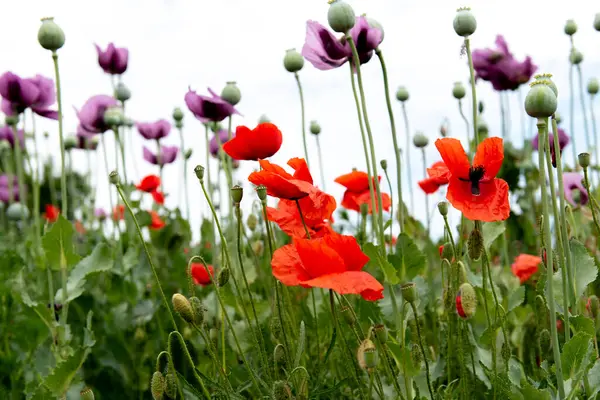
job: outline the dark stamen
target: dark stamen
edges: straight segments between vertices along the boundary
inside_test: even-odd
[[[471,191],[472,195],[476,196],[480,196],[480,189],[479,184],[483,177],[485,172],[483,166],[478,166],[469,168],[469,180],[471,183]]]

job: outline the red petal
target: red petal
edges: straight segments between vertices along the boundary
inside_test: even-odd
[[[508,185],[503,179],[495,179],[489,182],[480,182],[480,195],[476,196],[472,195],[470,182],[465,182],[460,180],[453,176],[450,180],[447,196],[447,200],[458,210],[462,212],[465,217],[471,220],[478,220],[488,222],[502,221],[508,218],[510,214],[510,207],[508,197]]]
[[[484,175],[483,180],[491,180],[497,175],[502,165],[504,153],[503,150],[503,139],[496,137],[491,137],[483,140],[478,147],[473,162],[473,166],[482,166],[484,169]]]
[[[360,294],[366,301],[375,301],[383,298],[383,286],[371,275],[363,271],[346,271],[348,272],[329,274],[303,282],[306,286],[330,289],[340,294]]]
[[[442,158],[452,175],[458,178],[468,179],[470,166],[469,160],[461,143],[458,139],[450,138],[436,139],[435,144]]]
[[[278,174],[264,170],[262,171],[251,173],[247,180],[256,185],[264,185],[267,189],[267,193],[271,196],[280,198],[293,200],[300,199],[308,195],[312,185],[311,185],[306,182],[292,179],[288,179]]]
[[[341,206],[349,210],[353,210],[359,212],[360,212],[360,208],[358,203],[357,200],[359,196],[359,195],[347,189],[344,193],[342,201]]]
[[[288,161],[288,165],[292,167],[295,171],[293,175],[294,179],[302,180],[307,182],[313,185],[313,179],[309,170],[305,159],[301,158],[293,158]]]
[[[305,239],[295,239],[294,243],[303,268],[310,277],[315,278],[326,274],[339,273],[346,271],[346,266],[344,260],[335,250],[328,246],[324,238],[311,240]]]
[[[156,190],[152,192],[151,193],[151,194],[154,200],[157,204],[163,205],[165,200],[164,195],[162,192]]]
[[[289,244],[279,248],[274,252],[271,263],[272,271],[273,275],[286,286],[299,286],[301,281],[305,281],[310,279],[310,277],[304,269],[296,248],[295,244]]]
[[[335,233],[322,238],[324,242],[338,253],[344,261],[346,270],[351,271],[360,271],[369,260],[369,257],[363,253],[355,238],[352,236],[342,235]]]
[[[347,188],[349,191],[356,192],[362,192],[369,189],[369,184],[368,175],[366,172],[358,171],[352,171],[354,172],[340,176],[335,179],[335,182],[340,184]]]

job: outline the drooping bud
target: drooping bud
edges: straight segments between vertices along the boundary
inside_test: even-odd
[[[570,19],[566,21],[564,28],[564,33],[569,36],[570,36],[574,35],[577,31],[578,28],[577,25],[573,19]]]
[[[280,381],[282,380],[273,382],[272,395],[272,399],[277,400],[291,400],[294,398],[291,389],[289,385],[286,381]]]
[[[295,73],[299,71],[303,68],[304,64],[304,57],[294,48],[287,50],[283,60],[284,67],[288,72]]]
[[[449,241],[442,246],[442,251],[441,255],[442,259],[446,259],[450,261],[453,261],[454,256],[451,243]]]
[[[256,189],[257,194],[260,200],[262,201],[266,201],[267,195],[267,191],[265,186],[263,185],[259,185]]]
[[[74,135],[70,135],[70,136],[65,137],[64,142],[64,146],[67,151],[71,150],[76,147],[77,143],[77,141]]]
[[[154,400],[162,400],[165,392],[166,384],[165,379],[163,375],[160,371],[155,371],[152,377],[151,382],[151,390],[152,396]]]
[[[476,310],[477,306],[477,297],[474,289],[471,284],[467,283],[463,283],[460,287],[458,293],[456,297],[456,309],[457,313],[460,317],[464,319],[468,319],[473,316]]]
[[[172,296],[172,302],[174,310],[188,323],[192,324],[194,321],[194,315],[192,307],[189,300],[183,295],[179,293],[177,293]]]
[[[551,345],[551,339],[550,332],[546,329],[545,329],[540,332],[539,338],[539,342],[540,348],[544,354],[550,351]]]
[[[396,96],[397,100],[403,102],[407,101],[409,98],[409,93],[405,86],[401,86],[397,88]]]
[[[478,103],[478,110],[479,114],[482,114],[484,110],[485,106],[484,108],[484,103],[480,100]]]
[[[354,27],[356,18],[354,11],[349,4],[341,0],[331,0],[327,16],[329,25],[335,32],[342,33],[346,33]]]
[[[95,400],[95,397],[93,392],[91,388],[87,387],[80,391],[81,400]]]
[[[41,20],[42,24],[38,31],[38,41],[43,48],[54,52],[59,49],[62,48],[65,42],[65,35],[63,29],[54,22],[53,18],[44,18]]]
[[[240,204],[242,200],[243,196],[243,189],[240,185],[236,185],[231,188],[231,194],[234,204]]]
[[[418,148],[423,148],[427,146],[429,142],[429,140],[427,136],[421,132],[417,132],[413,137],[413,144]]]
[[[423,361],[423,354],[419,346],[415,343],[413,343],[410,348],[410,353],[413,364],[416,368],[420,369]]]
[[[241,92],[235,81],[229,81],[223,89],[221,93],[221,98],[229,103],[234,106],[240,102],[241,98]]]
[[[124,102],[130,99],[131,97],[131,92],[129,88],[123,83],[119,82],[116,87],[114,91],[114,97],[119,101]]]
[[[411,282],[401,286],[401,292],[403,297],[405,301],[409,303],[413,303],[417,300],[418,296],[417,287],[416,289],[416,284],[412,282]]]
[[[382,159],[380,162],[381,169],[382,168],[385,172],[387,169],[387,161],[386,159]]]
[[[600,13],[596,13],[594,19],[593,25],[595,30],[598,31],[600,31]]]
[[[256,229],[258,221],[256,215],[252,214],[250,214],[247,219],[246,223],[248,227],[251,231],[254,231]]]
[[[508,365],[512,353],[510,345],[508,342],[504,342],[502,346],[501,353],[503,359],[506,365]]]
[[[176,399],[177,397],[177,382],[174,374],[170,372],[166,374],[165,379],[165,393],[169,399]]]
[[[569,58],[569,62],[570,60],[571,64],[576,65],[580,64],[583,60],[583,54],[577,49],[573,48],[570,53]]]
[[[370,368],[374,368],[377,363],[377,358],[376,347],[374,343],[368,338],[362,341],[357,351],[357,358],[359,366],[363,369]]]
[[[310,131],[313,135],[317,135],[320,134],[321,130],[321,127],[317,121],[314,120],[310,122],[310,126],[309,127]]]
[[[109,175],[109,179],[110,183],[114,185],[118,185],[120,183],[120,179],[118,174],[117,172],[113,170]]]
[[[589,167],[590,163],[590,154],[586,152],[582,153],[581,152],[578,156],[579,165],[584,168],[585,168]]]
[[[484,249],[484,242],[482,232],[478,229],[473,229],[470,234],[468,241],[468,249],[469,257],[473,260],[478,260],[481,256]]]
[[[177,107],[173,110],[172,116],[174,121],[179,122],[183,120],[184,116],[184,114],[181,108]]]
[[[439,213],[443,216],[447,216],[448,214],[448,202],[444,201],[442,201],[438,203],[438,209]]]
[[[600,88],[600,85],[598,79],[594,77],[593,77],[589,79],[587,86],[587,90],[590,95],[596,95],[598,92]]]
[[[388,331],[385,325],[381,324],[376,324],[378,325],[374,325],[373,330],[375,336],[379,342],[379,343],[384,344],[387,342],[388,338]]]
[[[189,299],[192,308],[193,314],[193,323],[198,326],[201,326],[204,321],[204,315],[206,310],[200,299],[194,296]]]
[[[473,34],[477,27],[477,22],[474,16],[470,10],[470,8],[465,7],[463,8],[459,8],[455,17],[453,21],[453,27],[458,36],[467,37]]]
[[[453,97],[459,100],[465,97],[466,93],[466,90],[462,82],[455,82],[452,91]]]
[[[556,96],[558,97],[558,89],[556,85],[552,79],[553,75],[549,73],[540,73],[542,74],[537,74],[534,76],[534,80],[537,81],[543,81],[543,83],[550,87]]]
[[[184,152],[184,156],[186,160],[189,160],[191,157],[193,153],[192,149],[188,149]],[[181,124],[181,122],[178,122],[178,124]]]
[[[557,106],[557,97],[553,91],[548,85],[547,81],[543,80],[539,81],[535,81],[530,84],[530,89],[525,100],[525,109],[528,115],[534,118],[547,118],[552,116],[556,112]]]
[[[194,169],[194,171],[197,177],[201,183],[203,183],[204,175],[205,168],[203,166],[199,165],[197,165]]]
[[[231,274],[229,267],[226,267],[221,269],[218,275],[217,280],[218,286],[221,287],[225,286],[228,282]]]

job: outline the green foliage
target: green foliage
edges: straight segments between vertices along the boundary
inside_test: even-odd
[[[73,225],[61,215],[52,226],[48,232],[43,236],[42,241],[43,247],[45,251],[47,260],[53,270],[58,270],[65,268],[70,268],[79,262],[80,256],[75,253],[73,240],[74,230]]]

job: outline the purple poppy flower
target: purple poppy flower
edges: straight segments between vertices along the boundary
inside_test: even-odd
[[[495,42],[497,47],[496,49],[479,49],[473,51],[473,64],[476,74],[476,78],[491,82],[494,89],[498,91],[509,90],[515,90],[521,85],[528,82],[537,69],[529,56],[522,62],[517,61],[509,50],[507,44],[502,35],[498,35]]]
[[[2,126],[0,129],[0,140],[6,140],[10,145],[13,149],[15,144],[14,135],[14,129],[10,126]],[[21,130],[17,130],[21,149],[25,149],[25,144],[24,131],[20,129]]]
[[[8,175],[0,175],[0,202],[7,203],[10,201],[11,194],[10,185],[10,181]],[[18,181],[16,176],[12,176],[12,196],[15,201],[19,201],[19,190]]]
[[[102,220],[106,219],[108,215],[104,209],[100,208],[96,208],[94,212],[95,215],[98,219]]]
[[[79,120],[81,127],[85,130],[92,133],[104,133],[111,128],[104,122],[104,114],[109,107],[117,106],[117,100],[110,96],[104,95],[97,95],[88,99],[79,111],[76,109],[77,116]]]
[[[570,141],[569,137],[563,129],[558,128],[558,134],[559,144],[561,155],[563,150]],[[549,145],[551,154],[552,164],[556,169],[556,155],[554,145],[554,135],[551,133],[549,133]],[[539,135],[536,135],[532,141],[532,145],[533,149],[538,150],[539,140]]]
[[[76,148],[84,150],[96,150],[98,145],[97,139],[94,133],[86,130],[80,125],[78,125],[76,135],[75,134],[76,142]]]
[[[217,157],[219,153],[219,140],[221,145],[221,146],[229,140],[229,135],[227,130],[220,130],[215,134],[213,136],[209,142],[209,150],[213,157]],[[235,137],[235,132],[231,132],[232,138]]]
[[[160,155],[152,153],[145,145],[143,148],[143,158],[147,161],[153,164],[163,166],[171,163],[175,160],[178,153],[178,146],[160,146]]]
[[[356,18],[356,22],[354,26],[349,32],[355,43],[359,57],[360,63],[361,65],[367,63],[371,58],[374,52],[382,42],[383,38],[383,32],[379,29],[370,25],[366,17],[362,16]]]
[[[13,115],[22,113],[25,109],[29,108],[38,115],[51,119],[58,120],[58,112],[48,108],[56,102],[56,95],[53,81],[38,74],[33,78],[24,79],[11,72],[6,72],[0,78],[0,96],[2,97],[1,110],[7,115]]]
[[[572,206],[584,205],[588,203],[589,199],[588,193],[585,187],[582,182],[583,178],[579,173],[573,172],[569,172],[567,173],[563,173],[564,191],[565,198]],[[577,189],[580,193],[579,204],[575,201],[574,197],[574,193]]]
[[[103,51],[96,43],[95,45],[98,55],[98,63],[105,73],[113,75],[121,75],[127,70],[128,64],[128,57],[129,53],[127,48],[116,48],[113,43],[109,43],[105,51]]]
[[[169,135],[171,129],[171,125],[166,119],[162,119],[155,122],[149,123],[136,123],[137,128],[140,134],[146,139],[151,140],[151,139],[158,140],[165,137]]]
[[[190,87],[184,98],[186,104],[188,108],[194,115],[199,120],[204,123],[212,121],[215,122],[219,122],[234,114],[240,114],[232,105],[220,97],[212,90],[208,87],[208,91],[211,96],[205,96],[196,94]]]

